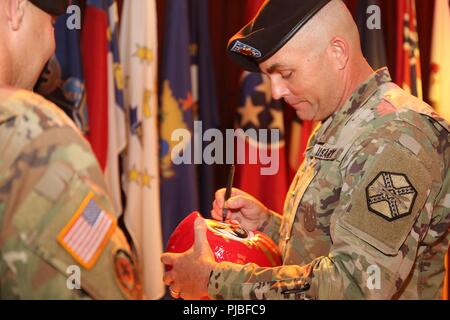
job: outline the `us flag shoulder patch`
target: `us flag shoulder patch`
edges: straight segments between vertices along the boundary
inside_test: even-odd
[[[57,241],[63,246],[80,265],[87,269],[91,269],[94,265],[108,242],[116,226],[116,221],[112,215],[99,207],[93,198],[93,192],[88,194],[79,207],[68,224],[64,227],[57,237]]]

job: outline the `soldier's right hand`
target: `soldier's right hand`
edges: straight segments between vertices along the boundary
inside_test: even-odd
[[[222,222],[223,216],[223,209],[224,207],[228,208],[227,213],[226,220],[235,220],[239,222],[242,227],[250,231],[254,231],[260,228],[264,222],[269,218],[270,213],[267,207],[266,207],[258,200],[242,190],[235,188],[232,189],[231,197],[225,202],[224,200],[226,189],[225,188],[218,190],[215,194],[215,199],[212,206],[211,217]]]

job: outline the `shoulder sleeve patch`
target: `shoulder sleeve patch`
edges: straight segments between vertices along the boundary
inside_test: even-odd
[[[380,172],[369,184],[366,188],[366,196],[367,206],[370,211],[389,221],[393,221],[409,215],[411,214],[417,194],[416,190],[411,183],[406,175],[392,172]]]
[[[427,169],[410,153],[398,146],[388,145],[377,158],[362,178],[361,183],[353,187],[352,197],[344,215],[337,221],[341,226],[384,253],[390,255],[396,255],[402,244],[410,233],[417,217],[423,209],[431,189],[431,176]]]
[[[118,286],[127,299],[137,300],[142,299],[143,293],[140,279],[139,274],[139,270],[135,260],[130,253],[123,249],[120,249],[115,252],[114,257],[114,267],[117,279]]]
[[[91,269],[108,242],[110,237],[116,226],[116,222],[112,215],[102,209],[97,205],[92,192],[88,194],[74,214],[72,218],[59,234],[57,238],[60,245],[82,266],[87,269]]]

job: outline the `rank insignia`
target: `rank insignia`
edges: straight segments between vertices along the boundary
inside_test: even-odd
[[[380,172],[371,182],[366,189],[366,197],[368,208],[370,211],[389,221],[393,221],[401,218],[410,215],[414,206],[414,203],[417,196],[417,191],[408,179],[407,175],[388,172]]]
[[[316,230],[317,220],[316,213],[314,207],[310,204],[306,204],[302,206],[304,210],[303,211],[304,224],[305,228],[308,232],[312,232]]]
[[[260,58],[262,55],[260,51],[253,47],[243,43],[239,41],[236,41],[234,45],[231,49],[231,51],[236,52],[243,55],[248,56],[255,58]]]

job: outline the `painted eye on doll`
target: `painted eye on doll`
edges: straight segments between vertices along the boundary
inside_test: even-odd
[[[212,220],[208,220],[207,223],[208,228],[213,232],[217,234],[225,236],[225,237],[240,241],[247,240],[253,237],[253,233],[247,231],[239,226],[240,225],[224,223]]]

